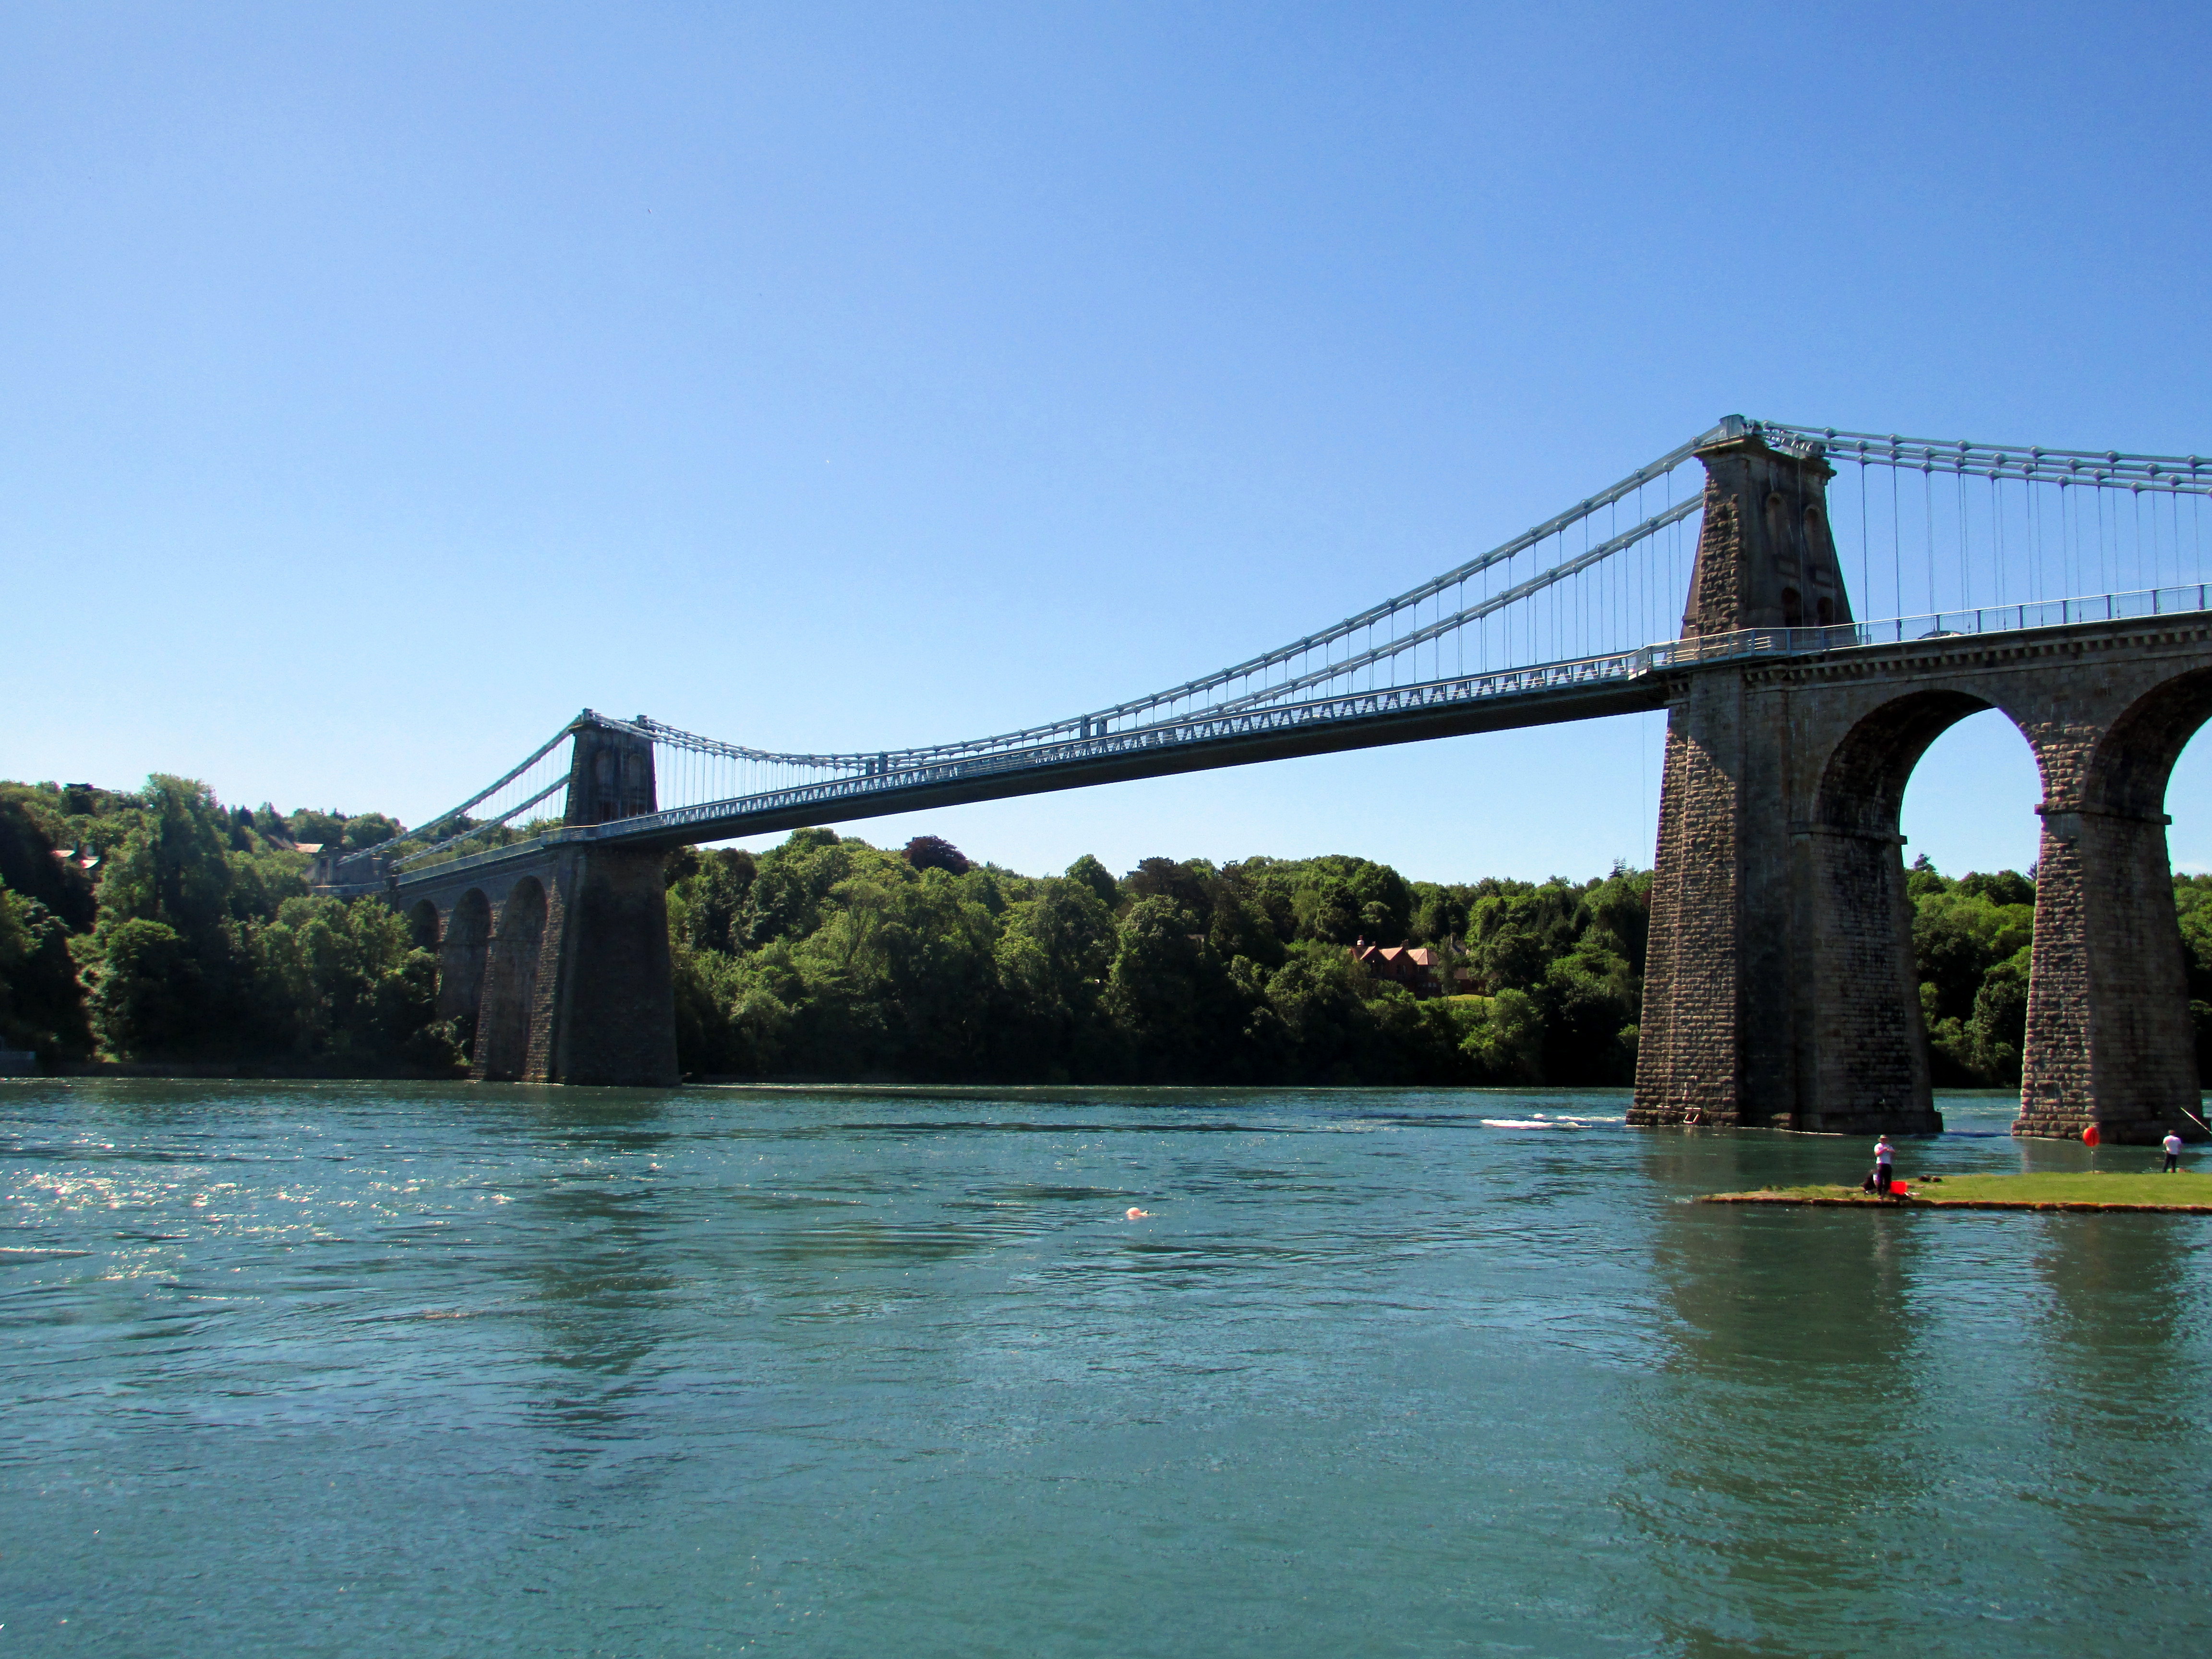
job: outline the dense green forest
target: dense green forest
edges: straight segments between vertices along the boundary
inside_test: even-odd
[[[52,1057],[201,1061],[316,1060],[337,1068],[441,1070],[459,1064],[453,1034],[433,1024],[435,958],[416,947],[402,919],[375,901],[348,904],[308,893],[301,842],[365,846],[389,838],[398,826],[377,813],[347,820],[324,812],[223,807],[203,784],[159,775],[130,794],[79,786],[0,784],[0,1041]]]
[[[704,1073],[896,1076],[932,1080],[1312,1083],[1623,1083],[1632,1074],[1650,877],[1624,871],[1589,883],[1409,884],[1390,867],[1351,856],[1209,863],[1152,858],[1120,879],[1087,855],[1059,877],[1033,878],[968,860],[928,837],[892,852],[823,830],[802,830],[758,859],[741,851],[694,853],[672,866],[680,1048],[687,1067]],[[1376,981],[1346,947],[1358,939],[1426,944],[1472,969],[1484,994],[1418,1000],[1407,988]]]
[[[1626,1084],[1633,1073],[1650,876],[1623,868],[1589,881],[1409,883],[1389,866],[1352,856],[1213,863],[1152,858],[1119,878],[1086,855],[1060,876],[1032,877],[969,860],[933,836],[892,851],[823,830],[799,830],[772,851],[683,850],[667,867],[681,1064],[691,1076],[1050,1082]],[[458,1069],[461,1034],[433,1021],[436,962],[386,906],[310,894],[304,845],[377,846],[404,833],[388,816],[223,806],[204,785],[160,775],[128,794],[80,786],[0,784],[0,1042],[64,1060],[301,1062],[361,1071]],[[1939,1084],[2002,1086],[2018,1082],[2033,917],[2033,878],[2013,872],[1945,878],[1922,859],[1909,874],[1922,995]],[[2203,1066],[2212,1024],[2212,877],[2175,880]],[[1346,948],[1356,939],[1429,945],[1455,995],[1425,1000],[1371,975]]]

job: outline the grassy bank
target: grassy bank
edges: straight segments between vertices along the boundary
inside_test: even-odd
[[[1706,1195],[1699,1201],[1925,1208],[2148,1210],[2212,1213],[2212,1175],[2186,1171],[2095,1172],[1962,1176],[1911,1181],[1911,1196],[1900,1202],[1879,1199],[1855,1187],[1814,1185]]]

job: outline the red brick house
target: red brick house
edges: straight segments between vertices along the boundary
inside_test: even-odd
[[[1426,946],[1381,946],[1360,939],[1352,947],[1354,960],[1364,963],[1376,978],[1402,985],[1418,998],[1426,999],[1444,994],[1438,953]]]

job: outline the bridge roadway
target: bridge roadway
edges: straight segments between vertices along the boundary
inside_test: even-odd
[[[656,850],[955,805],[1308,756],[1662,709],[1698,668],[1764,659],[1847,659],[1875,667],[1923,654],[1937,641],[1970,637],[1984,648],[2010,640],[2023,645],[2162,624],[2211,609],[2212,594],[2196,587],[2178,591],[2188,611],[2172,608],[2176,589],[2146,597],[2169,601],[2155,616],[2022,627],[2002,625],[2057,606],[2008,607],[1889,623],[1747,630],[1648,646],[1634,651],[1184,720],[881,774],[856,775],[596,824],[567,827],[495,849],[414,866],[398,875],[395,890],[449,886],[456,875],[540,858],[550,847],[585,843]],[[1966,624],[1873,644],[1867,635],[1937,622]],[[362,891],[395,891],[389,884],[362,886]]]
[[[568,827],[495,849],[410,868],[397,878],[401,893],[416,885],[447,885],[456,872],[536,856],[552,845],[582,843],[661,849],[835,823],[1324,753],[1655,710],[1663,708],[1673,676],[1647,652],[1422,684],[1317,701],[1164,723],[1086,739],[1012,750],[886,774],[854,776],[593,825]]]

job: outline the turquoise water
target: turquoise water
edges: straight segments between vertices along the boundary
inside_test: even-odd
[[[2210,1444],[2212,1218],[1757,1211],[1685,1204],[1698,1191],[1862,1174],[1865,1143],[1773,1134],[1628,1131],[1621,1096],[1401,1091],[636,1092],[367,1085],[27,1083],[0,1085],[6,1205],[0,1238],[0,1652],[106,1655],[675,1655],[2189,1654],[2212,1652]],[[2006,1101],[1951,1098],[1952,1136],[1906,1146],[1905,1172],[2138,1165],[2142,1151],[2012,1142]]]

